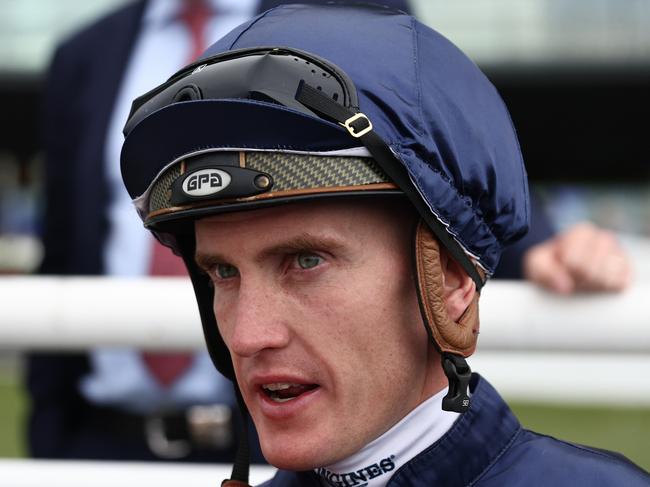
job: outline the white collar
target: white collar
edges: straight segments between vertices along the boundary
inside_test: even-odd
[[[351,456],[331,465],[316,469],[316,473],[326,480],[327,484],[338,487],[384,487],[395,471],[438,440],[449,430],[460,414],[442,410],[442,399],[447,394],[447,387],[418,406],[392,428]]]

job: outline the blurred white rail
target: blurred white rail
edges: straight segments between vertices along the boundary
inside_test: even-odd
[[[506,399],[533,403],[568,404],[587,406],[608,406],[616,408],[641,407],[650,408],[650,354],[603,354],[556,352],[510,352],[480,350],[468,360],[472,370],[484,375],[489,381]]]
[[[10,487],[114,487],[123,486],[190,487],[212,487],[220,485],[221,481],[230,476],[231,467],[227,465],[204,465],[125,462],[73,461],[28,460],[0,459],[0,485]],[[252,466],[251,471],[251,484],[256,485],[272,477],[276,468],[264,466]]]
[[[623,294],[562,297],[549,294],[527,284],[495,281],[488,284],[481,299],[481,335],[477,354],[469,360],[472,369],[482,373],[509,399],[540,402],[603,404],[618,406],[650,406],[650,282],[637,283]],[[85,278],[1,277],[0,282],[0,350],[83,350],[98,346],[129,346],[159,349],[190,349],[204,346],[195,299],[189,281],[181,278],[133,279]]]
[[[157,348],[190,349],[204,346],[198,311],[191,284],[186,278],[113,278],[1,277],[0,282],[0,347],[14,349],[45,349],[80,350],[95,346],[136,346],[140,348]]]
[[[79,350],[94,346],[136,346],[142,348],[164,348],[183,349],[203,347],[203,340],[196,303],[189,281],[181,278],[79,278],[1,277],[0,282],[0,349],[46,349]],[[650,353],[650,282],[639,282],[623,294],[580,295],[567,298],[550,294],[524,283],[494,281],[487,284],[481,299],[481,325],[480,350],[558,350]]]
[[[481,332],[478,347],[483,350],[554,350],[642,352],[650,352],[650,281],[636,282],[631,288],[620,294],[598,293],[561,296],[544,291],[533,285],[514,281],[493,281],[486,285],[480,300]]]

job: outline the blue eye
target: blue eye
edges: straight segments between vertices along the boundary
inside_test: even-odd
[[[216,273],[220,279],[227,279],[235,277],[239,274],[238,270],[236,267],[229,264],[216,264]]]
[[[299,266],[303,269],[309,269],[313,268],[322,263],[323,259],[319,256],[314,254],[308,253],[301,253],[297,255],[297,262]]]

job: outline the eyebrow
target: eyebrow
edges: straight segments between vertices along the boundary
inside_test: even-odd
[[[226,262],[227,260],[225,257],[218,253],[208,252],[210,253],[196,251],[195,254],[194,259],[197,265],[202,271],[207,272],[218,264]]]
[[[315,235],[306,233],[301,234],[265,248],[259,253],[258,260],[274,255],[307,251],[325,250],[333,252],[339,250],[343,247],[343,243],[339,239],[332,237]],[[218,252],[204,252],[196,251],[194,259],[197,264],[203,271],[207,271],[218,264],[228,263],[228,257]]]

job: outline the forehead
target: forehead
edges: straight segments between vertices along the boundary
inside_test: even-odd
[[[271,222],[276,221],[288,215],[299,215],[314,209],[315,205],[303,204],[291,204],[252,210],[238,211],[219,214],[198,220],[197,225],[206,227],[211,225],[218,226],[225,224],[236,224],[242,222]]]
[[[357,238],[384,235],[394,232],[402,233],[404,222],[409,214],[408,208],[403,204],[376,199],[369,200],[337,200],[295,203],[261,209],[220,214],[198,220],[195,225],[198,248],[210,243],[268,239],[278,240],[296,233],[310,233],[341,238]]]

